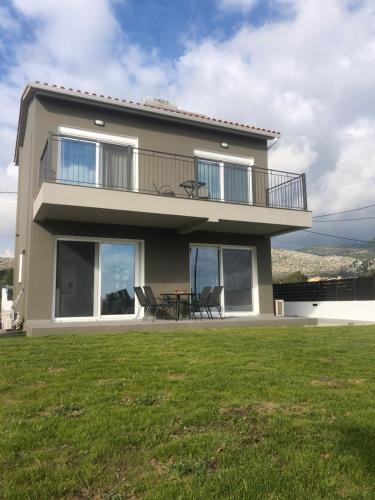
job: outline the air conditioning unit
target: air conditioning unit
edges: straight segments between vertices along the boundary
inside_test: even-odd
[[[275,316],[284,316],[285,314],[284,300],[278,299],[274,301],[274,304]]]
[[[5,330],[12,330],[13,328],[14,315],[14,311],[12,310],[8,311],[3,311],[2,314],[1,323],[2,321],[2,329]]]

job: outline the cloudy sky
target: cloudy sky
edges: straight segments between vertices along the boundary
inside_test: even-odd
[[[270,168],[307,173],[309,204],[315,214],[340,211],[375,203],[375,0],[189,0],[4,0],[0,1],[0,191],[16,190],[18,169],[12,165],[20,95],[27,82],[37,80],[137,100],[145,96],[163,97],[175,102],[182,108],[280,130],[283,138],[270,152]],[[0,255],[12,255],[16,196],[0,194]],[[375,219],[364,221],[316,223],[313,230],[367,240],[375,236]],[[294,249],[307,244],[333,243],[337,241],[300,232],[274,239],[274,245]],[[375,217],[374,208],[332,218]]]

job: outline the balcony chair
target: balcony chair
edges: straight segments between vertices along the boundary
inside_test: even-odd
[[[155,190],[158,195],[169,196],[175,197],[175,193],[169,185],[163,185],[158,188],[155,182],[156,181],[153,181],[153,185]]]
[[[213,290],[208,297],[206,309],[211,319],[213,319],[212,310],[210,309],[215,308],[218,312],[221,320],[223,317],[221,311],[220,297],[224,287],[222,286],[215,286]]]

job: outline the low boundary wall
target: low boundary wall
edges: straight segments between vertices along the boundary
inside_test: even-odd
[[[291,301],[285,302],[285,316],[294,316],[310,318],[332,319],[362,321],[375,321],[375,300],[368,300],[352,301],[317,301],[311,302]]]

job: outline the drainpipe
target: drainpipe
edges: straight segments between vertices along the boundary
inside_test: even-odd
[[[267,147],[267,150],[269,150],[278,142],[279,138],[277,135]]]

